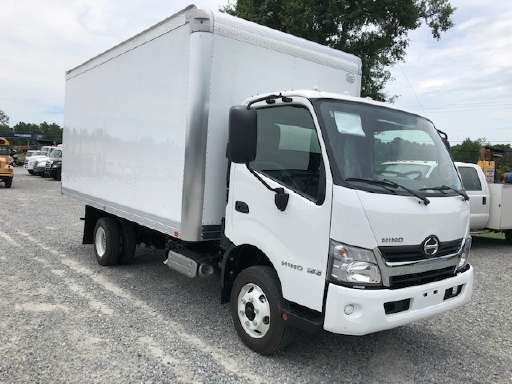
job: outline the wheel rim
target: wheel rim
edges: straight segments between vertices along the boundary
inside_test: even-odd
[[[270,307],[266,295],[260,287],[252,283],[248,283],[242,287],[238,296],[238,317],[243,328],[247,334],[254,338],[261,338],[265,336],[270,327]]]
[[[99,257],[103,257],[106,251],[106,234],[104,228],[100,226],[97,230],[95,238],[95,244],[97,253]]]

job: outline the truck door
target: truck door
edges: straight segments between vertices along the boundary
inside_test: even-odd
[[[468,166],[460,165],[458,168],[465,189],[470,198],[470,214],[471,212],[470,226],[472,231],[481,230],[486,228],[489,218],[489,189],[483,173],[477,166]]]
[[[284,298],[315,310],[322,310],[328,255],[332,197],[332,180],[328,168],[320,132],[314,119],[311,106],[277,102],[273,105],[257,109],[258,139],[256,159],[249,166],[267,183],[273,188],[283,188],[289,195],[288,205],[284,211],[278,209],[274,200],[275,195],[242,164],[233,164],[231,168],[228,204],[226,218],[226,235],[235,245],[250,244],[260,249],[271,261],[279,276]]]

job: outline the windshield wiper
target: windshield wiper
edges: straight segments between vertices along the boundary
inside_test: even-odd
[[[384,187],[389,187],[397,189],[400,188],[405,191],[412,196],[414,196],[421,200],[425,205],[430,205],[430,200],[426,197],[419,193],[402,185],[387,179],[381,179],[383,180],[376,179],[354,178],[347,178],[346,181],[362,182],[370,184],[377,185]],[[396,193],[393,189],[392,192]]]
[[[443,186],[433,187],[429,187],[419,189],[422,191],[428,190],[444,192],[445,191],[450,190],[458,194],[464,198],[464,201],[468,201],[469,199],[469,197],[466,192],[462,190],[458,190],[454,188],[450,187],[446,185],[441,185]]]

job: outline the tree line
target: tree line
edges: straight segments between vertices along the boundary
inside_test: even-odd
[[[55,123],[49,123],[45,121],[39,124],[22,122],[17,123],[11,127],[9,124],[10,118],[4,111],[0,110],[0,132],[12,132],[22,134],[40,134],[44,140],[53,142],[57,144],[62,142],[63,128]],[[23,145],[27,143],[27,138],[14,138],[9,140],[15,145]]]
[[[480,158],[480,149],[483,147],[489,148],[491,153],[498,154],[501,156],[492,156],[492,160],[496,161],[496,180],[500,180],[503,173],[512,172],[512,144],[501,144],[491,145],[486,138],[479,138],[475,140],[471,140],[470,138],[466,138],[462,143],[455,145],[451,147],[451,154],[454,161],[472,163],[477,163]]]

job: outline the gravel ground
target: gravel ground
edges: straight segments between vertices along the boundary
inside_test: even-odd
[[[91,246],[81,246],[83,208],[80,203],[60,195],[60,182],[27,175],[23,169],[18,170],[11,190],[0,187],[0,383],[154,383],[177,382],[234,383],[512,383],[512,248],[495,239],[475,239],[471,261],[477,271],[473,301],[465,307],[437,317],[392,330],[362,337],[353,337],[322,333],[314,335],[301,334],[285,352],[272,357],[264,357],[254,354],[240,343],[232,326],[228,307],[219,305],[219,283],[214,277],[200,280],[190,280],[170,270],[162,264],[164,257],[161,252],[140,248],[134,265],[106,268],[96,264]]]

